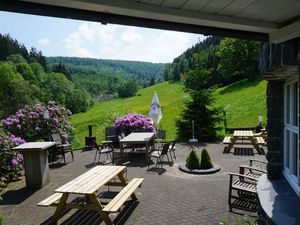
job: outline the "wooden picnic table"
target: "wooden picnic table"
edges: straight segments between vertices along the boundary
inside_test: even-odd
[[[232,137],[226,137],[223,142],[223,143],[228,144],[228,147],[227,152],[231,152],[229,151],[236,145],[251,145],[256,149],[259,154],[263,154],[259,145],[264,144],[265,144],[263,138],[259,137],[255,137],[252,131],[246,130],[235,130]]]
[[[120,152],[122,156],[124,152],[124,145],[128,144],[129,145],[145,145],[145,151],[147,159],[149,160],[150,145],[154,143],[155,135],[155,133],[151,132],[141,132],[135,133],[133,132],[121,140],[120,141]]]
[[[56,209],[52,219],[55,224],[61,216],[62,212],[65,208],[70,208],[92,210],[98,211],[99,214],[106,224],[113,224],[108,214],[117,212],[130,196],[134,200],[138,200],[134,192],[136,188],[140,186],[144,179],[142,178],[135,178],[128,182],[123,175],[126,169],[126,166],[97,166],[55,190],[55,194],[49,197],[38,204],[40,206],[55,206]],[[108,203],[101,202],[97,196],[99,189],[105,185],[108,186],[116,186],[125,187]],[[80,203],[74,201],[68,202],[68,197],[73,194],[82,196]],[[114,177],[119,177],[119,181],[111,181]]]

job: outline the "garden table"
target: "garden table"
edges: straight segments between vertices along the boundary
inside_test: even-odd
[[[29,188],[39,188],[43,187],[49,183],[50,181],[49,169],[48,160],[48,153],[47,149],[57,144],[54,142],[29,142],[24,144],[23,144],[14,148],[14,150],[16,150],[23,154],[24,158],[25,169],[26,187]]]
[[[58,219],[62,216],[64,208],[70,208],[90,210],[97,211],[106,224],[113,224],[112,220],[110,219],[109,214],[118,212],[121,207],[127,200],[130,196],[134,200],[138,200],[134,192],[136,188],[140,186],[144,179],[142,178],[134,178],[129,182],[125,179],[123,175],[126,169],[126,166],[96,166],[78,177],[72,180],[66,184],[55,190],[56,193],[39,203],[38,205],[46,207],[49,206],[55,206],[56,208],[54,215],[52,218],[53,222],[57,223]],[[97,196],[101,187],[106,186],[119,186],[124,188],[109,202],[101,202],[98,196]],[[70,195],[80,196],[80,201],[67,201]],[[117,177],[120,179],[112,179]]]
[[[123,145],[127,145],[125,144],[132,145],[145,145],[145,151],[147,159],[149,160],[149,157],[150,147],[154,142],[155,137],[155,133],[153,132],[143,132],[135,133],[133,132],[124,138],[120,140],[120,152],[122,156],[124,154],[124,150]]]
[[[230,151],[234,146],[235,145],[253,145],[253,146],[257,151],[259,154],[263,154],[260,148],[259,144],[263,144],[265,142],[260,142],[260,138],[255,137],[252,131],[244,130],[235,130],[232,137],[231,138],[229,144],[228,142],[228,147],[227,152],[231,152]]]

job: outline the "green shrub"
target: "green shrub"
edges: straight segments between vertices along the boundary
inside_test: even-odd
[[[1,213],[0,211],[0,225],[4,225],[4,219],[2,214]],[[0,197],[0,201],[2,201],[1,195]]]
[[[191,151],[186,159],[186,167],[190,169],[200,169],[199,157],[198,156],[194,148],[192,146]]]
[[[4,219],[1,213],[0,215],[0,225],[4,225]]]
[[[200,168],[203,169],[208,169],[213,167],[211,159],[207,150],[207,149],[204,148],[202,151],[201,155],[201,159]]]

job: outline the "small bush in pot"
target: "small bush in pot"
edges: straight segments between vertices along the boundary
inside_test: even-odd
[[[194,148],[192,147],[190,152],[187,158],[186,159],[186,167],[189,169],[200,169],[199,158]]]
[[[201,155],[201,159],[200,168],[203,169],[209,169],[213,167],[211,159],[209,154],[206,148],[205,147],[202,151]]]

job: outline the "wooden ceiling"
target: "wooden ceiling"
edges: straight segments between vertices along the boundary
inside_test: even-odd
[[[8,0],[0,0],[0,10],[58,17],[78,19],[90,21],[97,21],[104,24],[111,23],[165,29],[182,31],[196,33],[243,38],[266,41],[277,43],[292,39],[300,36],[300,0],[190,0],[18,0],[14,1]]]

